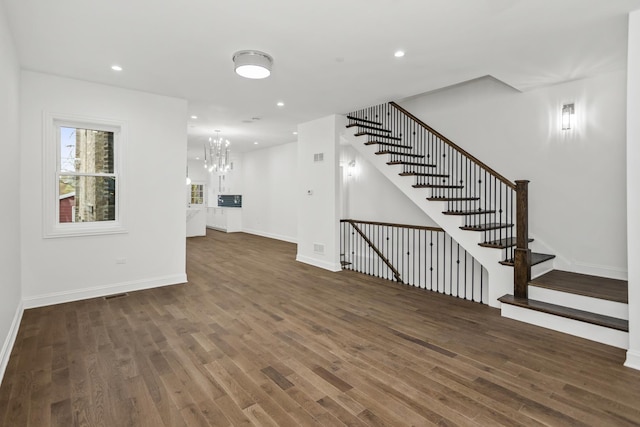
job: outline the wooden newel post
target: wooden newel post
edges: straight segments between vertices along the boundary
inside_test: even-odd
[[[528,180],[515,181],[516,185],[516,247],[514,257],[514,297],[527,298],[528,294],[527,290],[529,281],[531,280],[531,252],[528,246],[529,239],[528,226]]]

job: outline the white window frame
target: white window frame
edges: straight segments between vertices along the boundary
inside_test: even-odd
[[[123,152],[126,145],[127,129],[126,122],[109,119],[57,113],[45,112],[44,117],[43,154],[43,234],[45,238],[49,238],[128,233],[125,221],[125,190],[123,168]],[[114,133],[114,173],[116,190],[115,213],[115,221],[78,222],[59,223],[59,175],[65,173],[60,171],[61,160],[60,135],[60,127],[66,127],[107,131]]]

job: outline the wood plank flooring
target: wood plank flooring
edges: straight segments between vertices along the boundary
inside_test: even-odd
[[[396,426],[413,425],[538,426],[640,426],[640,372],[623,367],[625,351],[502,318],[496,309],[352,272],[333,273],[295,262],[295,245],[240,233],[226,234],[210,230],[205,237],[187,239],[189,284],[153,289],[107,300],[99,298],[26,311],[0,391],[0,426]]]

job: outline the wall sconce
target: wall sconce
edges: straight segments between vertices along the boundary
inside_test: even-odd
[[[561,117],[562,125],[562,130],[571,130],[575,125],[575,107],[574,102],[570,104],[564,104],[562,107]]]
[[[348,163],[347,174],[348,176],[352,176],[355,175],[356,169],[356,164],[355,160],[353,160]]]

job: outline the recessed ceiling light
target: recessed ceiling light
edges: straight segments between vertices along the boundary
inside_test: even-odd
[[[282,107],[284,106],[284,102],[280,101],[278,103],[277,101],[277,105],[278,107]]]
[[[255,140],[254,145],[258,145],[260,143],[256,141]]]
[[[201,158],[199,157],[195,157],[196,160],[199,160]]]
[[[124,69],[121,66],[117,65],[112,65],[111,69],[115,71],[121,71]]]
[[[298,132],[296,131],[291,132],[294,134],[292,135],[298,135]]]
[[[405,52],[401,50],[399,50],[395,52],[394,55],[396,58],[400,58],[404,56],[405,56]]]
[[[198,116],[194,115],[193,116],[192,114],[191,119],[198,119]]]

